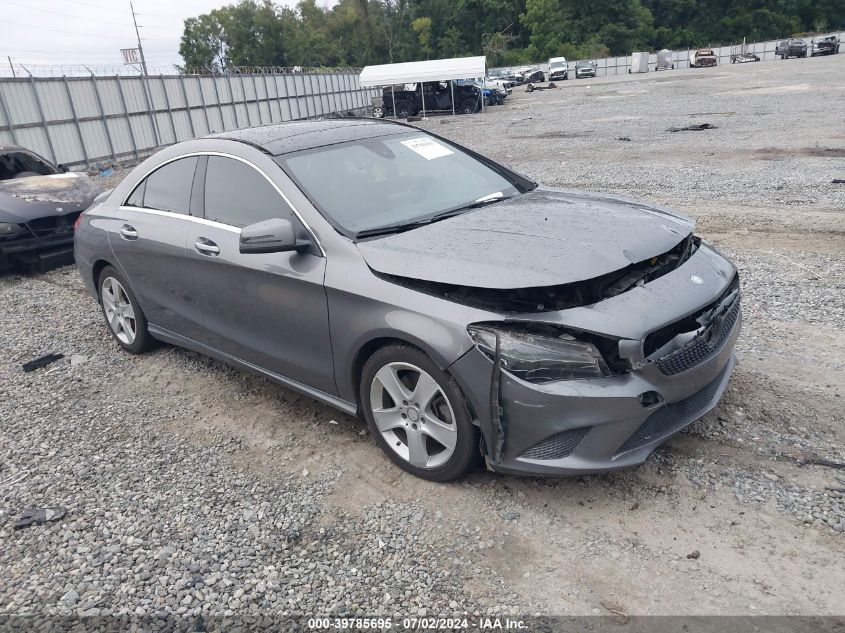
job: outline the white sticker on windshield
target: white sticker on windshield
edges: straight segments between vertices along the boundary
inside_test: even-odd
[[[426,159],[430,160],[453,154],[453,151],[429,138],[423,137],[402,141],[402,144]]]

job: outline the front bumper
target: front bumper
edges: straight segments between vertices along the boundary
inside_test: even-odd
[[[630,467],[642,463],[658,445],[714,408],[725,389],[736,361],[733,351],[742,325],[739,295],[711,322],[706,336],[697,337],[681,347],[658,358],[641,358],[631,373],[606,378],[531,384],[502,371],[497,390],[492,380],[494,362],[475,347],[453,364],[450,370],[468,396],[481,427],[488,467],[494,471],[552,475],[579,475]],[[631,292],[595,305],[590,313],[603,303],[614,304],[613,312],[622,309],[627,322],[638,322],[638,303],[647,314],[666,318],[669,324],[720,301],[736,285],[729,278],[711,274],[730,264],[709,249],[701,249],[686,265],[650,284],[661,289],[657,294],[665,297],[669,288],[677,289],[675,301],[663,301],[663,314],[654,312],[655,296],[643,291],[640,298]],[[705,275],[709,271],[705,286],[690,285],[690,292],[684,292],[690,273]],[[634,345],[644,344],[651,329],[627,340]],[[712,295],[702,302],[691,298],[694,288]],[[500,413],[498,427],[494,422],[496,406]]]
[[[558,72],[551,73],[547,76],[549,81],[553,81],[566,80],[569,72],[560,71]]]
[[[73,251],[73,233],[71,229],[70,232],[43,237],[36,237],[24,236],[16,239],[0,238],[0,259],[13,259],[27,265],[35,265],[43,270],[59,263],[72,263]]]
[[[592,78],[596,77],[596,75],[595,71],[576,71],[576,78]]]

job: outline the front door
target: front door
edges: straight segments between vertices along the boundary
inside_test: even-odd
[[[204,193],[205,221],[194,223],[187,237],[187,257],[193,278],[194,295],[202,310],[205,333],[202,342],[230,356],[328,393],[336,394],[329,329],[327,297],[323,286],[326,260],[316,248],[311,252],[292,252],[261,254],[241,254],[239,250],[240,227],[273,218],[287,219],[304,230],[290,207],[270,182],[250,164],[233,158],[209,155],[205,174]]]

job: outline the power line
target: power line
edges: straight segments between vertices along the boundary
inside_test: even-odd
[[[115,53],[101,49],[97,50],[67,49],[6,49],[4,48],[0,50],[4,56],[10,54],[15,55],[21,53],[50,54],[65,53],[88,55],[86,54],[97,55],[110,55]],[[153,50],[149,51],[145,49],[145,53],[150,54],[171,54],[171,51],[159,50]]]
[[[53,10],[22,4],[8,0],[0,0],[3,4],[20,7],[25,9],[38,11],[76,19],[83,19],[87,21],[93,21],[106,24],[125,26],[126,23],[105,20],[98,18],[91,18],[88,16],[81,16]]]
[[[11,25],[38,30],[59,33],[67,35],[75,35],[100,38],[121,39],[126,39],[126,36],[106,35],[100,33],[96,33],[75,31],[69,31],[65,29],[53,29],[46,27],[4,20],[4,23]],[[146,39],[153,39],[160,40],[169,38],[143,38]]]

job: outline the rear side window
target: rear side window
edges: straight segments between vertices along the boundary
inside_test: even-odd
[[[248,164],[229,158],[210,156],[207,166],[205,192],[205,215],[206,219],[238,227],[242,227],[258,222],[274,218],[293,220],[293,213],[291,208],[264,176]]]
[[[199,157],[189,157],[171,162],[152,173],[146,180],[139,185],[130,197],[127,203],[134,206],[182,214],[189,214],[192,187],[194,175]]]

